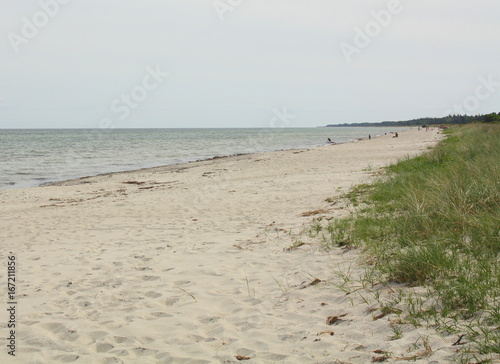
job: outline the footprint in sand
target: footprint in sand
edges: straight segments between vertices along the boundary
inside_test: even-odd
[[[201,336],[191,334],[184,337],[178,337],[174,340],[173,340],[168,344],[177,346],[180,345],[188,345],[197,344],[195,343],[210,341],[210,339],[207,339]]]
[[[92,339],[97,340],[95,339],[100,339],[104,337],[108,336],[108,333],[104,331],[93,331],[88,334]]]
[[[129,339],[126,337],[118,336],[114,336],[110,339],[116,343],[120,344],[125,342]]]
[[[219,321],[220,317],[214,316],[210,317],[207,317],[199,318],[199,320],[202,324],[206,324],[217,323],[215,322]]]
[[[36,324],[40,322],[41,321],[26,321],[22,324],[30,326]]]
[[[37,353],[41,352],[41,350],[36,348],[23,347],[23,352],[26,353]]]
[[[52,347],[56,345],[56,342],[45,337],[34,337],[36,338],[31,338],[26,340],[26,343],[30,346],[48,347]]]
[[[96,344],[96,350],[98,353],[102,353],[107,352],[115,347],[114,346],[114,345],[107,343],[98,343],[100,344]]]
[[[132,350],[138,357],[143,356],[152,355],[158,352],[157,350],[145,348],[143,347],[137,347],[132,349]]]
[[[54,356],[50,359],[53,359],[53,362],[62,362],[66,363],[73,362],[79,359],[80,357],[79,355],[73,354],[67,354],[63,355]]]
[[[142,279],[144,281],[152,281],[160,279],[160,277],[158,276],[143,276]]]
[[[118,350],[114,350],[109,353],[115,355],[120,356],[128,356],[129,354],[130,353],[126,350],[124,349],[120,349]],[[116,357],[115,359],[117,359]]]
[[[170,317],[174,317],[172,316],[174,315],[163,312],[152,312],[151,315],[157,318]]]
[[[172,298],[167,298],[165,302],[165,305],[170,306],[171,306],[179,301],[179,297],[170,297]]]
[[[287,355],[272,353],[265,355],[262,356],[263,358],[273,362],[284,362],[284,360],[288,357]],[[334,363],[336,363],[335,361]]]
[[[72,330],[68,329],[65,325],[58,323],[53,322],[55,323],[45,323],[40,325],[41,327],[50,332],[57,337],[62,340],[70,341],[74,341],[78,339],[79,335],[77,334],[76,330]]]
[[[145,293],[145,296],[151,298],[157,298],[162,296],[162,294],[157,292],[152,291],[148,291],[150,292]]]
[[[151,337],[138,337],[137,340],[139,343],[144,344],[149,344],[156,341],[157,340]]]
[[[176,281],[172,283],[176,286],[178,286],[185,285],[190,283],[191,282],[186,280],[182,280],[180,281]]]
[[[109,357],[105,359],[104,363],[107,364],[122,364],[126,363],[122,360],[116,357]],[[128,356],[128,353],[127,354]]]
[[[143,271],[148,270],[152,270],[151,268],[147,267],[134,267],[135,270]]]
[[[147,262],[153,259],[151,258],[149,258],[144,255],[135,255],[134,257],[135,259],[139,259],[144,262],[146,263]]]

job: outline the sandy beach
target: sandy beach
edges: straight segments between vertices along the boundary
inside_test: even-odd
[[[442,337],[424,328],[410,328],[394,341],[389,317],[373,320],[379,309],[375,301],[363,302],[363,291],[348,295],[337,287],[343,282],[338,272],[361,276],[364,270],[357,250],[325,250],[319,241],[304,233],[315,216],[333,217],[348,213],[349,207],[333,205],[324,200],[337,197],[353,186],[371,180],[379,168],[406,156],[414,156],[434,145],[442,136],[436,131],[411,129],[394,138],[390,135],[349,143],[311,149],[244,155],[178,165],[85,178],[42,187],[0,191],[2,249],[0,257],[4,270],[1,292],[4,304],[0,327],[2,337],[9,337],[6,268],[10,257],[16,257],[15,358],[4,344],[0,353],[0,363],[368,363],[388,352],[386,362],[400,362],[416,354],[422,363],[447,363],[455,352],[456,335]],[[433,351],[422,356],[424,336]],[[299,240],[306,243],[296,249],[286,250]],[[327,317],[338,316],[337,322],[328,325]],[[317,210],[325,210],[322,214],[307,214]]]

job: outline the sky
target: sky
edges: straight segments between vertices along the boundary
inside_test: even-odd
[[[328,124],[406,120],[423,117],[440,117],[449,114],[479,114],[500,111],[500,2],[496,0],[229,0],[0,0],[0,128],[119,128],[314,127]]]

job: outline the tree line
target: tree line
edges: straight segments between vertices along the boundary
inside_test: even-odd
[[[415,119],[404,121],[386,121],[374,123],[368,122],[355,123],[331,124],[327,125],[327,127],[359,127],[382,126],[414,126],[437,125],[447,125],[466,124],[476,122],[486,122],[484,123],[500,122],[500,112],[498,113],[492,113],[481,115],[449,115],[441,118],[431,117]]]

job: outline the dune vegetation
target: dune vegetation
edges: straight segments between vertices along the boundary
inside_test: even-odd
[[[397,312],[406,323],[433,326],[441,333],[461,335],[460,354],[463,362],[475,361],[487,363],[489,358],[500,353],[500,309],[499,305],[500,289],[500,124],[473,124],[452,127],[445,131],[448,135],[438,146],[416,158],[408,158],[388,167],[382,178],[373,184],[356,187],[345,197],[358,206],[355,214],[345,218],[335,219],[314,229],[324,238],[326,246],[347,246],[364,248],[372,264],[369,268],[379,273],[377,283],[382,277],[384,284],[403,284],[408,287],[425,287],[427,293],[422,297],[400,295],[398,303],[406,299],[406,312]]]

